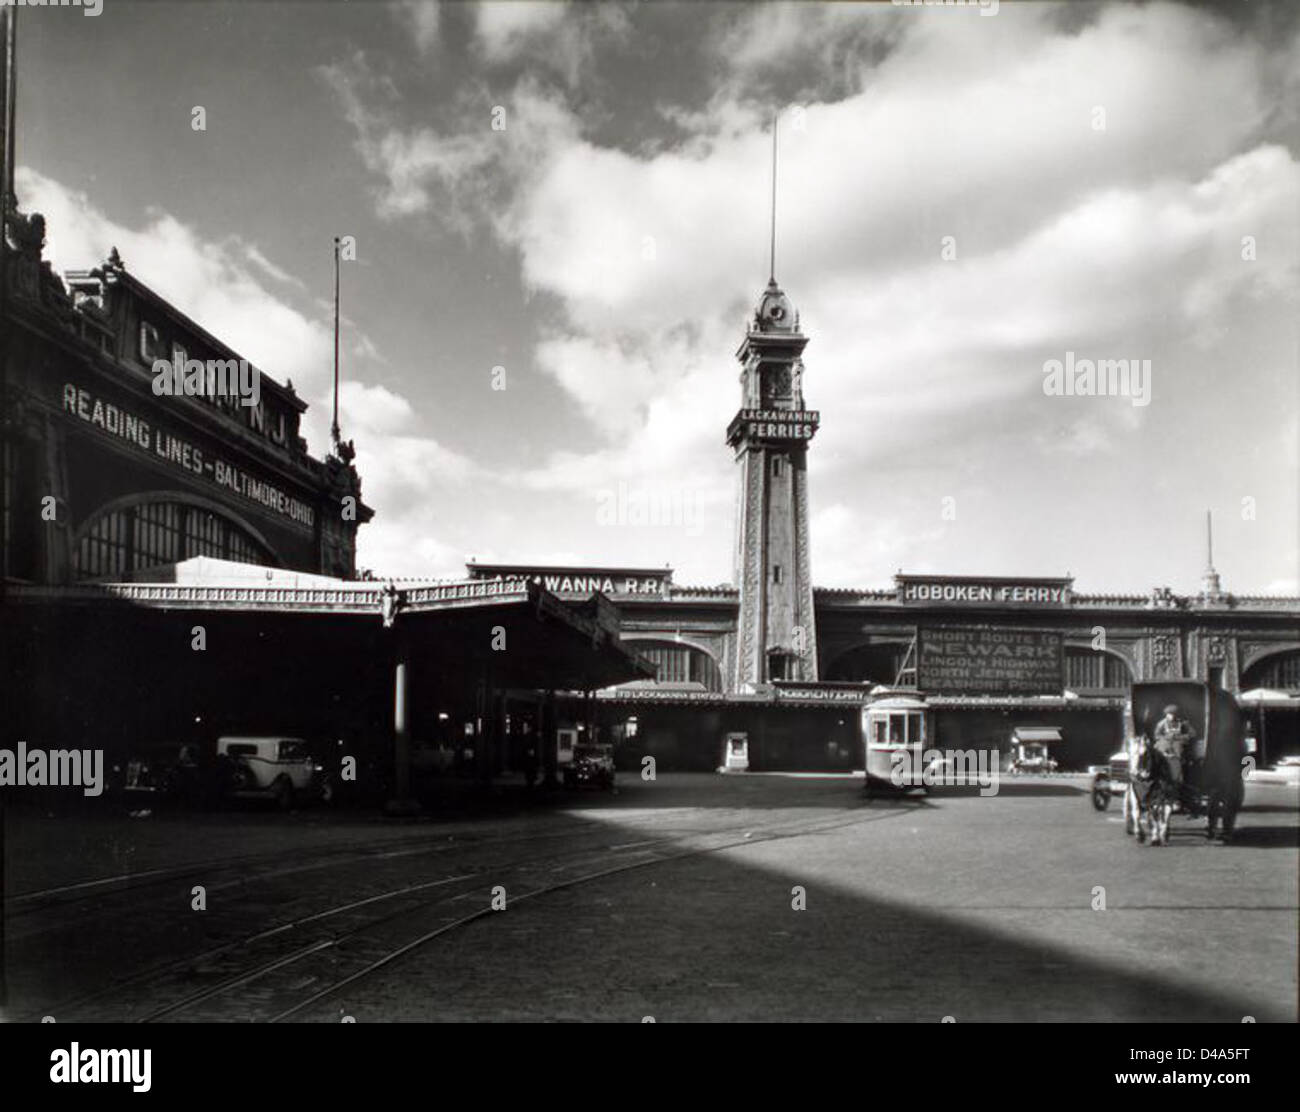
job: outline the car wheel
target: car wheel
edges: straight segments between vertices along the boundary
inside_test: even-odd
[[[1100,811],[1104,811],[1108,809],[1111,801],[1111,794],[1109,789],[1099,785],[1092,788],[1091,799],[1095,810]]]

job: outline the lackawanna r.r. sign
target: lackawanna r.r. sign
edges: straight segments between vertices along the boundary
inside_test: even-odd
[[[1063,634],[1059,631],[1036,629],[1014,629],[977,626],[946,626],[918,628],[918,687],[927,693],[996,694],[1061,694],[1064,683]]]
[[[529,579],[541,584],[550,592],[565,597],[586,598],[597,592],[610,596],[644,597],[648,595],[665,596],[672,585],[672,569],[612,568],[487,564],[471,562],[466,565],[470,579]]]
[[[1071,599],[1072,578],[927,577],[901,574],[895,576],[899,602],[963,606],[1032,606],[1069,607]]]

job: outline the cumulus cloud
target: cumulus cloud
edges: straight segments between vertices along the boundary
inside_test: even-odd
[[[782,117],[778,268],[811,336],[805,392],[826,415],[812,451],[813,496],[834,510],[819,516],[818,582],[869,581],[894,570],[874,523],[882,520],[916,540],[903,554],[937,543],[959,571],[965,552],[997,549],[1000,534],[1059,513],[1062,502],[1096,513],[1144,482],[1167,493],[1166,514],[1181,517],[1248,478],[1221,473],[1208,491],[1176,474],[1159,444],[1216,402],[1217,427],[1198,431],[1205,451],[1225,453],[1259,429],[1257,405],[1293,354],[1300,169],[1293,154],[1265,131],[1288,80],[1275,48],[1204,12],[1161,5],[1107,8],[1087,19],[1029,6],[1002,9],[997,21],[921,9],[872,11],[846,5],[765,6],[718,22],[714,45],[722,68],[707,117],[729,126],[696,127],[684,142],[647,152],[595,141],[562,102],[521,85],[515,99],[545,121],[543,144],[519,140],[482,159],[498,185],[485,226],[517,252],[525,285],[559,304],[562,322],[537,338],[536,365],[570,396],[605,443],[587,452],[562,450],[526,480],[536,488],[575,492],[656,466],[697,484],[709,505],[725,505],[733,478],[718,440],[736,404],[734,345],[765,272],[769,142],[764,115],[752,103],[792,65],[828,79]],[[1043,363],[1069,350],[1082,357],[1152,359],[1156,394],[1149,409],[1118,399],[1045,397]],[[478,190],[443,164],[375,160],[391,189]],[[1091,551],[1101,574],[1130,585],[1145,573],[1068,525],[1069,547]],[[1017,554],[1032,570],[1061,571],[1061,538],[1030,540]],[[709,539],[707,568],[729,568],[729,531],[720,527]],[[933,530],[934,505],[960,494],[960,523]],[[1251,365],[1241,363],[1241,307],[1256,308]],[[421,146],[427,133],[396,130],[385,138],[397,151]],[[1296,416],[1294,390],[1264,420],[1271,428]],[[528,31],[501,23],[494,41],[502,52]],[[878,478],[869,505],[859,499],[864,474]],[[1288,484],[1284,459],[1281,469],[1251,484]],[[1246,262],[1243,236],[1268,245]],[[1238,389],[1222,398],[1226,364]],[[1160,523],[1139,525],[1154,547]]]
[[[613,4],[553,2],[549,0],[483,0],[474,7],[475,43],[488,64],[498,66],[524,61],[530,70],[547,72],[572,90],[577,88],[591,67],[597,50],[625,40],[630,33],[631,23],[625,6]]]
[[[536,36],[552,31],[565,20],[567,3],[539,0],[527,3],[511,2],[507,0],[486,0],[475,6],[476,34],[482,49],[491,60],[500,61],[516,56]]]

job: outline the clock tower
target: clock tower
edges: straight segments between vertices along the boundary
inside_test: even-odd
[[[817,644],[809,552],[807,448],[819,424],[819,413],[804,407],[801,354],[808,341],[800,332],[798,315],[773,277],[761,297],[736,356],[741,364],[741,407],[728,428],[727,441],[734,451],[738,474],[735,571],[739,592],[739,616],[731,677],[732,691],[745,691],[774,680],[816,681],[818,677]]]

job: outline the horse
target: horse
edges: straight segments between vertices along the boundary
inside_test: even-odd
[[[1136,832],[1139,843],[1149,841],[1149,845],[1167,845],[1170,817],[1179,797],[1178,787],[1166,758],[1143,734],[1131,743],[1130,782],[1137,808]]]

